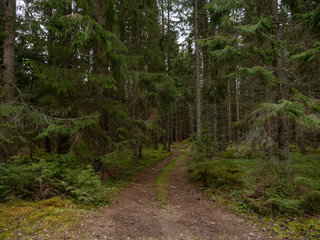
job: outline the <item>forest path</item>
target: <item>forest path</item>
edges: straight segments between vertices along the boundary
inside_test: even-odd
[[[157,191],[156,180],[162,169],[165,165],[183,154],[175,147],[171,156],[160,162],[148,170],[143,172],[130,183],[128,183],[122,192],[111,205],[109,208],[104,208],[86,217],[77,229],[70,235],[77,236],[76,239],[105,239],[114,240],[131,239],[144,240],[148,239],[183,240],[202,240],[206,239],[210,240],[231,239],[269,239],[274,237],[272,237],[245,222],[243,219],[228,212],[222,209],[215,203],[204,198],[199,187],[190,182],[186,169],[186,163],[189,157],[184,157],[170,174],[170,178],[168,186],[169,195],[167,204],[161,205],[157,200]]]

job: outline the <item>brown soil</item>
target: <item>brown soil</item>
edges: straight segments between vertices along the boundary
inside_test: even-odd
[[[146,171],[137,176],[135,180],[127,185],[119,196],[109,208],[102,208],[86,217],[81,224],[75,231],[67,233],[68,238],[83,239],[107,239],[111,240],[134,239],[140,240],[153,239],[179,240],[234,239],[272,239],[273,237],[253,226],[240,217],[236,216],[221,208],[215,203],[204,198],[201,193],[198,186],[190,182],[186,170],[186,158],[171,174],[169,186],[169,203],[163,207],[156,201],[156,180],[161,170],[167,163],[181,154],[177,149],[173,149],[173,155]]]

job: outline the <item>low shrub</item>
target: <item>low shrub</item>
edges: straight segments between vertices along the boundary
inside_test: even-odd
[[[98,202],[103,201],[106,195],[106,190],[99,178],[93,171],[92,167],[88,167],[85,169],[77,168],[61,163],[61,159],[57,159],[50,156],[36,159],[31,162],[27,162],[21,163],[21,159],[14,159],[9,163],[0,165],[0,199],[4,201],[21,199],[32,200],[40,200],[47,199],[54,196],[61,195],[68,195],[72,197],[77,201],[84,202]]]
[[[282,163],[273,158],[269,159],[245,159],[241,158],[233,159],[231,150],[228,151],[218,159],[203,159],[194,158],[189,170],[192,179],[201,182],[203,186],[207,189],[206,192],[216,196],[209,196],[213,199],[221,198],[228,201],[234,205],[234,209],[241,211],[253,211],[263,215],[278,215],[302,215],[307,213],[316,214],[320,214],[320,179],[319,158],[317,155],[311,156],[304,156],[297,154],[291,155],[292,163]]]
[[[303,206],[305,208],[306,212],[311,213],[319,213],[320,211],[320,191],[313,191],[308,193],[307,192]]]
[[[188,172],[191,174],[192,179],[200,181],[205,187],[219,189],[224,191],[228,191],[234,189],[238,189],[242,187],[244,183],[243,180],[244,172],[240,169],[238,165],[232,162],[214,161],[203,161],[205,162],[200,162],[192,165]]]
[[[43,200],[62,195],[70,197],[77,202],[88,203],[101,204],[109,201],[117,186],[122,182],[128,180],[133,175],[166,157],[171,154],[165,151],[151,150],[144,149],[143,158],[138,164],[133,164],[130,151],[119,152],[116,154],[106,156],[103,160],[105,173],[107,177],[102,176],[100,172],[96,172],[93,167],[92,160],[88,160],[78,159],[76,155],[71,152],[64,155],[45,155],[31,159],[21,156],[13,157],[8,163],[0,164],[0,201],[4,202],[11,200]]]

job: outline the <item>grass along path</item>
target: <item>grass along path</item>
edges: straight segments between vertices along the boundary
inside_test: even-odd
[[[184,152],[183,154],[178,157],[175,158],[166,165],[166,166],[162,168],[161,172],[158,177],[157,180],[156,184],[157,188],[157,199],[160,204],[166,204],[168,201],[168,193],[169,195],[168,187],[169,179],[171,172],[175,169],[177,165],[183,161],[186,157],[187,156],[187,152],[184,150],[179,150],[180,152]]]

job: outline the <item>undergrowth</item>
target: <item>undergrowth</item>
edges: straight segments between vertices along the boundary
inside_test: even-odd
[[[207,195],[214,200],[232,207],[235,211],[249,215],[258,215],[260,220],[266,222],[266,227],[276,232],[284,238],[293,239],[300,239],[299,236],[306,236],[310,239],[318,239],[320,236],[320,173],[319,162],[320,158],[318,154],[314,154],[307,156],[296,154],[291,154],[292,164],[282,164],[275,159],[241,158],[236,158],[229,149],[228,153],[221,154],[219,158],[213,159],[199,159],[197,155],[194,160],[190,165],[189,172],[192,179],[201,182]],[[272,221],[270,224],[270,219],[278,219]],[[291,221],[285,221],[285,219],[291,219]]]
[[[107,202],[114,191],[116,185],[120,182],[126,181],[133,175],[169,155],[166,151],[144,150],[143,159],[136,164],[132,164],[130,151],[118,153],[117,155],[112,156],[112,160],[108,155],[107,161],[103,163],[103,177],[100,172],[95,172],[92,164],[79,163],[75,155],[71,153],[64,155],[46,155],[35,157],[31,159],[21,156],[12,158],[7,164],[0,164],[0,201],[25,200],[44,200],[56,196],[67,196],[77,202],[98,204]]]

